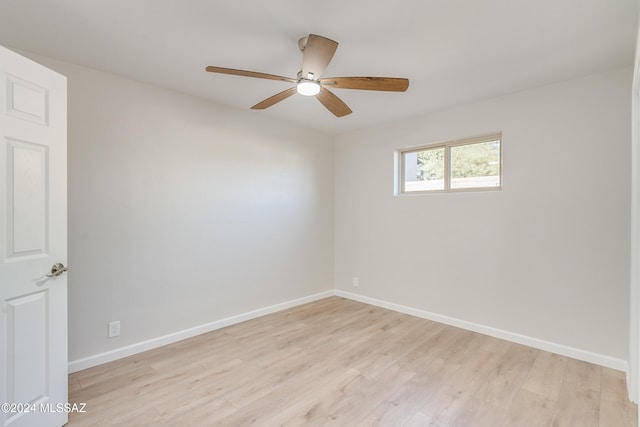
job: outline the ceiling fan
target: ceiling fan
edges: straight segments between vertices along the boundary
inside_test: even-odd
[[[206,67],[206,71],[210,72],[290,82],[297,85],[270,97],[251,107],[253,109],[265,109],[297,93],[307,96],[315,96],[334,116],[341,117],[349,114],[353,111],[338,97],[327,88],[401,92],[406,91],[409,85],[409,80],[405,78],[375,77],[340,77],[320,78],[332,59],[339,44],[330,39],[314,34],[309,34],[298,41],[299,48],[303,54],[302,69],[297,73],[297,79],[257,72],[212,66]]]

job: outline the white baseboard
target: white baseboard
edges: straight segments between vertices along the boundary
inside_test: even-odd
[[[388,302],[336,289],[335,295],[349,299],[422,318],[453,326],[535,348],[573,358],[620,371],[627,372],[628,368],[628,362],[624,360],[539,339],[507,331],[425,311],[398,304]]]
[[[450,317],[345,291],[339,290],[330,290],[324,292],[266,307],[166,335],[69,362],[68,367],[69,373],[75,372],[113,361],[212,331],[269,314],[332,296],[337,296],[453,326],[565,356],[628,373],[628,363],[624,360],[567,346],[471,322]]]
[[[262,308],[202,325],[180,331],[130,345],[87,357],[68,362],[68,372],[72,373],[116,360],[159,347],[242,322],[297,306],[336,295],[334,290],[329,290],[324,292]]]

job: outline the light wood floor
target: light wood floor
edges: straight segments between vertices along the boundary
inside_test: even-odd
[[[137,355],[69,375],[70,402],[86,404],[87,414],[72,414],[68,426],[308,426],[544,426],[595,426],[612,427],[637,426],[637,406],[627,400],[624,373],[456,328],[336,297],[323,300],[226,328]]]

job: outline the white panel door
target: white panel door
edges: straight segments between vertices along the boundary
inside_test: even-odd
[[[36,63],[0,46],[0,406],[0,426],[59,427],[67,422],[67,297],[67,275],[62,267],[51,270],[54,264],[67,262],[66,159],[66,78]]]

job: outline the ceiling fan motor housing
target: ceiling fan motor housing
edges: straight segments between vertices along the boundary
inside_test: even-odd
[[[307,80],[314,81],[318,81],[318,79],[314,74],[314,73],[309,72],[307,76],[303,76],[302,70],[299,70],[297,74],[297,79],[298,81]]]

